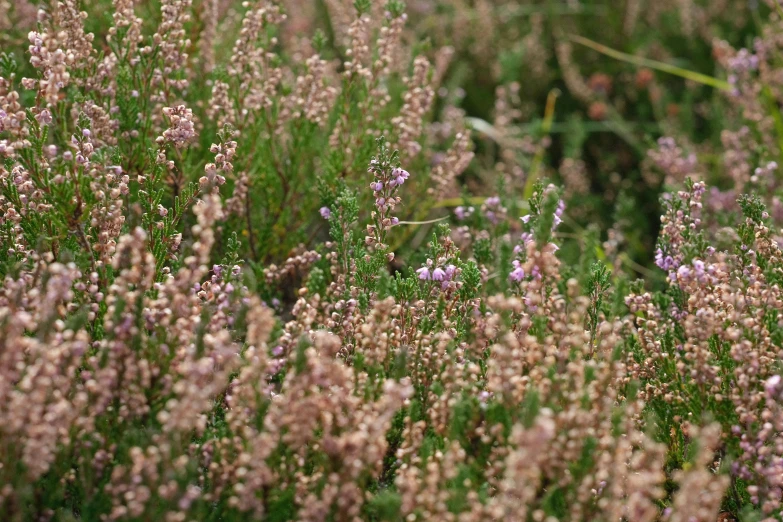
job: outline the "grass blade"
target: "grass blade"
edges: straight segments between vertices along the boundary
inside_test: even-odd
[[[731,85],[726,81],[707,75],[665,63],[625,53],[611,48],[578,35],[568,35],[567,38],[577,44],[587,47],[612,58],[642,67],[646,67],[651,69],[681,77],[685,79],[726,91],[731,91]]]

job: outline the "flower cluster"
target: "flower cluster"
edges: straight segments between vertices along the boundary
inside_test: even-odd
[[[183,148],[197,136],[192,110],[183,105],[175,107],[164,107],[163,114],[169,119],[169,126],[156,141],[160,144],[170,143],[179,148]]]

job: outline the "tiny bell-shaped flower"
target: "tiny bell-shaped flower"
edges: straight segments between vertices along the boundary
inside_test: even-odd
[[[427,280],[431,279],[431,276],[429,268],[425,266],[424,266],[419,269],[415,272],[417,273],[420,280]]]

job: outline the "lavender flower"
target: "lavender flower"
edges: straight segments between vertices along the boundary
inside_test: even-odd
[[[557,207],[554,214],[553,229],[559,226],[562,222],[562,216],[564,212],[565,208],[565,202],[561,199],[558,203]]]
[[[525,272],[521,265],[521,264],[517,259],[512,262],[513,269],[509,275],[509,280],[516,282],[521,282],[525,277]]]
[[[397,185],[401,185],[409,178],[410,174],[405,170],[398,167],[393,170],[392,175]]]
[[[472,215],[475,210],[472,206],[466,208],[462,206],[457,206],[454,211],[456,216],[458,220],[464,220]]]

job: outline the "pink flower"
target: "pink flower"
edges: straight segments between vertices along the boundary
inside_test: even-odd
[[[325,219],[329,219],[331,215],[331,211],[328,207],[324,206],[319,211],[320,215]]]
[[[51,113],[48,109],[44,109],[35,117],[39,124],[43,126],[47,126],[52,123],[53,118]]]
[[[431,277],[430,273],[429,268],[425,266],[426,267],[422,267],[416,271],[420,280],[429,280]]]
[[[765,390],[767,397],[772,398],[777,390],[778,387],[783,379],[780,375],[774,375],[767,379],[764,384]]]
[[[445,271],[439,267],[434,269],[432,273],[432,279],[436,281],[443,281],[446,275]]]

